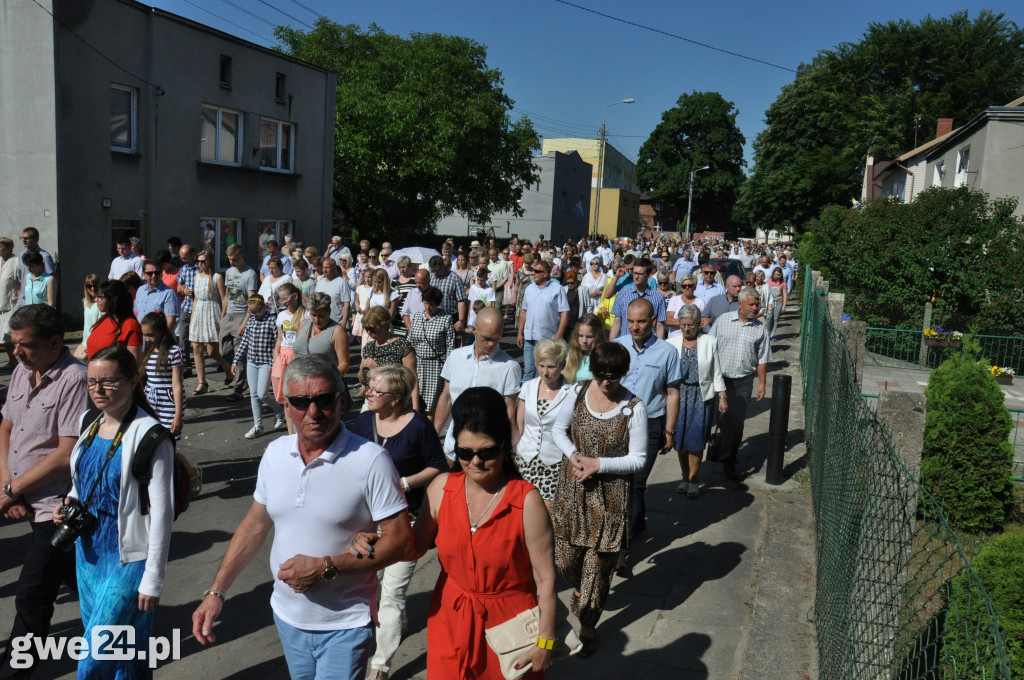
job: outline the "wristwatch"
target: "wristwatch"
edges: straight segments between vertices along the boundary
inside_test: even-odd
[[[326,581],[331,581],[338,575],[338,571],[333,562],[329,556],[325,556],[323,559],[324,563],[324,568],[321,574],[321,578]]]
[[[3,485],[3,491],[7,496],[13,500],[17,500],[18,497],[13,493],[12,488],[12,483],[9,481]]]

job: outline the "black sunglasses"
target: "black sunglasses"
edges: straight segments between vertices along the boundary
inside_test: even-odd
[[[502,453],[502,448],[498,446],[494,446],[478,450],[455,446],[454,453],[459,460],[470,461],[475,457],[479,457],[483,461],[489,461],[498,458]]]
[[[290,396],[286,397],[291,406],[301,411],[306,411],[312,403],[315,403],[319,409],[324,410],[333,407],[338,396],[338,392],[329,392],[311,396]]]

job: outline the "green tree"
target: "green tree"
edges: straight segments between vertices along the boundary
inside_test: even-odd
[[[960,126],[987,107],[1004,104],[1018,97],[1024,86],[1024,32],[1002,15],[982,10],[972,22],[966,10],[944,18],[927,17],[918,24],[904,20],[870,24],[861,42],[845,43],[819,53],[812,63],[801,67],[794,81],[785,87],[766,113],[766,126],[754,142],[754,172],[744,187],[738,207],[752,224],[766,228],[791,225],[799,231],[828,204],[846,205],[860,196],[865,160],[869,153],[884,160],[914,147],[932,139],[938,117],[950,117]]]
[[[743,180],[743,146],[745,139],[736,125],[737,109],[717,92],[695,92],[679,96],[674,107],[664,112],[661,121],[640,149],[636,173],[637,183],[645,192],[684,219],[688,202],[691,171],[710,165],[694,179],[692,224],[707,224],[726,230],[731,227],[731,216],[738,189]]]
[[[472,221],[486,222],[495,211],[521,211],[518,204],[525,187],[539,179],[531,156],[540,147],[538,135],[526,117],[514,122],[509,115],[514,103],[503,90],[500,71],[487,67],[485,47],[465,37],[414,33],[407,38],[391,35],[372,25],[364,32],[354,25],[340,25],[321,18],[309,33],[285,26],[274,29],[283,52],[338,73],[335,137],[334,202],[360,237],[405,241],[430,231],[438,219],[458,211],[467,214]]]

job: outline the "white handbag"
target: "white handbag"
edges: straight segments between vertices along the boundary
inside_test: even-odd
[[[498,658],[503,676],[507,680],[518,680],[532,669],[532,662],[515,670],[514,666],[536,643],[539,633],[539,620],[540,610],[539,606],[519,613],[514,617],[500,624],[485,629],[485,637],[488,645]],[[560,641],[552,653],[555,660],[576,654],[582,647],[582,643],[568,622],[564,622],[558,626],[555,637]]]

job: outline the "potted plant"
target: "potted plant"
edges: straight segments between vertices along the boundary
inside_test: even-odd
[[[939,326],[934,326],[924,331],[924,341],[927,346],[941,348],[962,349],[963,343],[963,333],[956,331],[948,331]]]
[[[1012,367],[1006,367],[990,366],[990,373],[995,379],[997,383],[1005,385],[1011,385],[1013,380],[1015,373]]]

